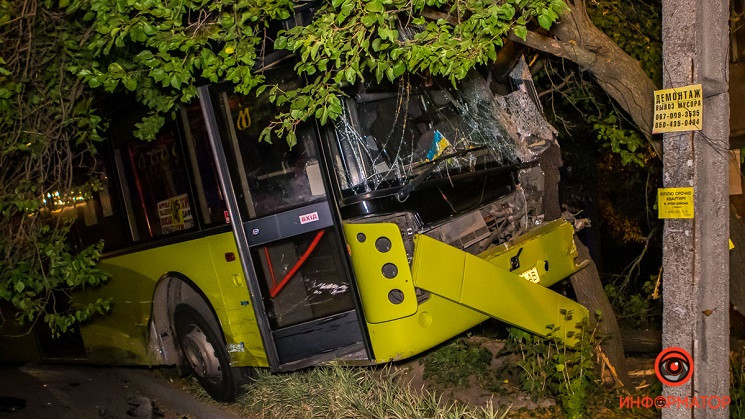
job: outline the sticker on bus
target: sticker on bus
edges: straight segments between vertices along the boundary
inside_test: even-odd
[[[187,194],[182,194],[157,203],[158,212],[161,224],[162,234],[166,234],[191,228],[194,226],[193,218],[191,214],[189,198]]]
[[[299,216],[300,222],[301,225],[317,221],[319,220],[318,212],[311,212],[313,213],[304,214]]]

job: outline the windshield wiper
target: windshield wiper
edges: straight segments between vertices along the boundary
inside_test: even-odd
[[[440,156],[419,166],[428,165],[430,166],[423,172],[418,175],[412,180],[400,189],[396,195],[397,200],[400,202],[406,201],[411,193],[418,188],[418,186],[424,182],[434,170],[440,167],[441,163],[453,157],[460,157],[473,152],[481,150],[486,148],[486,146],[479,146]]]

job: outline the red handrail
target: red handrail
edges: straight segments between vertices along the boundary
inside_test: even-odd
[[[317,246],[324,234],[326,230],[319,230],[315,237],[307,249],[294,265],[287,273],[279,283],[270,290],[270,296],[273,298],[279,293],[286,284],[295,274],[304,263]],[[274,284],[275,280],[272,267],[270,272]],[[267,260],[270,267],[271,267],[271,261]],[[268,257],[268,251],[266,253]]]
[[[272,288],[276,286],[276,282],[275,275],[273,267],[268,249],[265,245],[264,250],[265,256],[267,260],[267,264],[269,269],[270,275],[272,282]]]

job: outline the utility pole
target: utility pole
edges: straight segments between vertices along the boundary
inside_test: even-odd
[[[694,219],[666,219],[663,242],[663,348],[680,347],[692,354],[694,365],[693,378],[682,386],[663,386],[663,397],[727,396],[729,392],[729,264],[728,245],[729,222],[728,168],[729,122],[728,67],[729,30],[729,2],[724,0],[662,0],[663,30],[663,67],[665,89],[697,84],[703,85],[703,131],[666,133],[663,142],[663,184],[665,188],[694,187]],[[662,410],[663,418],[729,417],[728,409],[704,407],[690,409],[671,406]]]

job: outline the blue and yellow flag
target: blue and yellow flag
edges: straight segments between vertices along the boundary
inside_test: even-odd
[[[431,146],[427,153],[426,158],[428,161],[432,161],[440,156],[446,148],[450,146],[449,142],[443,135],[443,134],[436,130],[433,136],[433,141]]]

